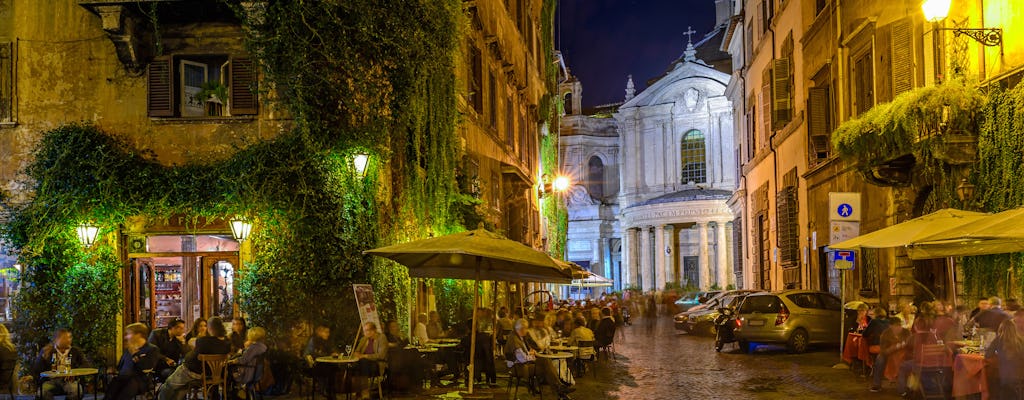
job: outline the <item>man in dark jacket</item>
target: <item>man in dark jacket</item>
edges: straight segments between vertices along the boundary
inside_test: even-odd
[[[124,352],[118,364],[117,373],[108,384],[105,399],[120,400],[131,400],[137,395],[145,392],[148,386],[146,374],[153,371],[164,358],[157,347],[147,341],[148,327],[140,323],[134,323],[125,327],[124,345]]]
[[[173,373],[174,369],[187,351],[187,345],[184,339],[184,335],[186,331],[184,321],[180,319],[175,319],[164,328],[154,330],[149,334],[148,342],[158,348],[162,356],[161,365],[159,364],[155,367],[159,372],[160,376],[165,379]]]
[[[974,318],[979,328],[987,329],[993,332],[995,332],[1004,321],[1011,318],[1010,314],[1003,310],[1002,305],[1002,300],[998,297],[991,297],[989,300],[989,308],[977,314]]]
[[[59,329],[54,332],[52,343],[45,346],[40,352],[33,365],[32,372],[33,376],[41,380],[41,373],[47,371],[54,371],[61,365],[68,365],[72,368],[77,368],[85,366],[87,362],[81,350],[72,346],[72,333],[66,329]],[[52,400],[54,396],[64,394],[68,400],[76,400],[81,398],[78,382],[73,378],[67,379],[51,379],[41,383],[42,400]]]
[[[606,307],[601,310],[602,317],[596,328],[595,332],[594,330],[597,347],[602,347],[610,345],[613,342],[615,333],[616,325],[611,315],[611,309]]]

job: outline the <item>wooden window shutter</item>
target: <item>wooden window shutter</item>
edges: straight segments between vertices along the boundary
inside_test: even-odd
[[[147,108],[149,117],[174,117],[174,93],[173,66],[171,57],[157,57],[148,65],[148,74],[147,78],[148,86]]]
[[[762,90],[760,95],[761,117],[762,131],[760,138],[761,147],[767,146],[772,132],[771,109],[771,84],[766,82],[762,87]]]
[[[230,111],[231,115],[254,115],[258,113],[257,75],[254,62],[250,57],[232,57],[230,64],[230,82],[229,86],[230,94]]]
[[[904,18],[893,23],[891,29],[891,52],[892,74],[892,93],[893,97],[910,90],[914,88],[914,78],[913,35],[913,28],[909,18]]]
[[[828,87],[809,87],[807,108],[808,112],[809,147],[812,159],[817,159],[828,158],[830,151],[830,122],[831,117],[830,96],[830,91]]]
[[[772,127],[775,129],[780,129],[791,120],[791,77],[790,62],[789,58],[781,58],[773,60],[771,71],[772,71],[772,78],[771,82],[772,86]]]

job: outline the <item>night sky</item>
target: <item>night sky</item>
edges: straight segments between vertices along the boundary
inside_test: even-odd
[[[646,87],[646,81],[663,73],[670,63],[681,56],[686,44],[684,33],[690,25],[697,32],[693,35],[695,43],[714,26],[714,0],[559,0],[557,11],[555,48],[561,50],[572,73],[583,83],[583,108],[622,101],[627,76],[632,73],[638,94]]]

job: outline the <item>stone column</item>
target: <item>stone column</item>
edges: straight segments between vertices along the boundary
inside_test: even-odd
[[[665,282],[678,282],[679,278],[676,274],[675,271],[677,264],[677,259],[678,247],[676,244],[673,225],[664,225],[664,246],[661,248],[664,255],[665,263],[664,267],[665,273]]]
[[[640,252],[638,274],[638,279],[643,291],[648,291],[652,289],[654,285],[652,281],[650,273],[652,270],[651,254],[652,246],[649,227],[645,227],[639,229],[640,241]]]
[[[636,259],[636,253],[633,251],[636,244],[634,234],[635,230],[632,228],[627,228],[623,230],[622,245],[622,253],[621,282],[618,283],[620,290],[634,283],[635,279],[633,275],[634,270],[633,265]]]
[[[664,290],[666,280],[665,261],[665,230],[663,225],[656,225],[654,231],[655,231],[654,242],[654,264],[653,262],[655,280],[654,285],[654,290]]]
[[[592,250],[592,262],[590,267],[592,272],[599,274],[603,274],[604,268],[604,255],[603,240],[599,238],[597,239],[593,239],[591,244]]]
[[[700,289],[705,290],[709,289],[711,287],[713,280],[711,277],[709,254],[708,231],[708,222],[698,222],[699,236],[699,275]]]
[[[728,244],[726,251],[727,256],[726,257],[727,271],[728,283],[733,284],[738,290],[739,286],[736,280],[736,274],[734,269],[736,253],[735,255],[734,231],[735,227],[731,221],[730,223],[726,224],[726,236]]]
[[[718,284],[723,290],[727,287],[728,283],[729,268],[727,256],[728,243],[726,235],[726,221],[718,221],[716,224],[716,249],[718,280],[717,278]]]

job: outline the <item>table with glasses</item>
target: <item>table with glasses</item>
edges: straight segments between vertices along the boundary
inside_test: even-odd
[[[327,356],[315,358],[315,363],[329,365],[335,368],[328,376],[328,384],[327,391],[329,398],[333,398],[337,393],[337,381],[336,376],[339,371],[343,373],[342,382],[347,381],[348,375],[348,367],[360,360],[358,358],[350,356]],[[316,395],[316,378],[313,381],[313,391],[311,397],[315,399]]]
[[[42,395],[42,382],[47,380],[56,379],[81,378],[91,376],[93,377],[93,392],[94,400],[97,396],[99,371],[97,368],[75,368],[65,371],[55,371],[55,370],[40,372],[40,384],[38,389],[40,398]],[[84,399],[85,394],[84,390],[79,390]],[[80,382],[79,384],[80,389],[84,389]]]

